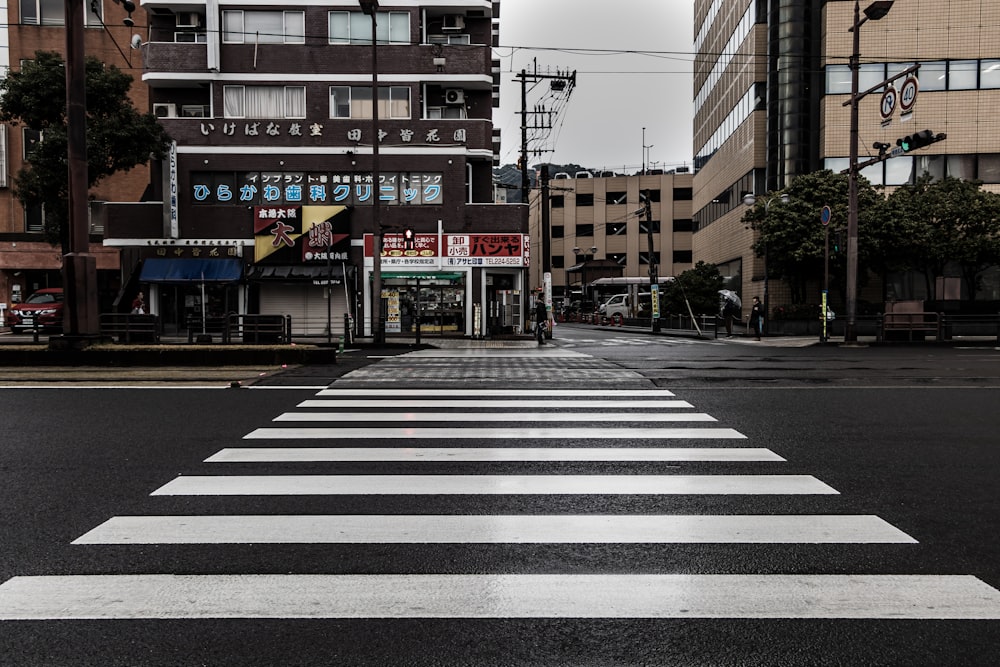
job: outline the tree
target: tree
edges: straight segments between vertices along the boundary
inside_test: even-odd
[[[765,257],[768,277],[786,279],[791,291],[793,304],[808,302],[807,284],[810,280],[821,285],[823,280],[825,236],[827,231],[820,222],[822,207],[830,206],[832,214],[828,229],[832,240],[829,267],[833,286],[844,289],[845,285],[835,277],[845,275],[848,208],[848,179],[846,175],[824,170],[795,177],[785,190],[758,197],[756,203],[745,214],[742,220],[759,233],[753,247],[757,257]],[[859,180],[859,267],[873,267],[880,259],[873,239],[874,223],[882,213],[882,196],[864,179]],[[783,193],[788,195],[788,203],[783,203],[777,199]],[[839,253],[833,247],[838,237],[841,241]]]
[[[34,60],[25,62],[20,70],[10,70],[0,84],[0,120],[41,132],[41,139],[27,152],[26,161],[14,178],[14,194],[25,207],[43,206],[45,211],[44,237],[51,243],[62,243],[64,251],[68,251],[68,193],[65,62],[59,53],[38,51]],[[87,57],[85,64],[86,87],[88,187],[92,187],[108,176],[165,156],[171,139],[153,115],[137,111],[127,96],[133,78],[93,57]]]
[[[700,261],[691,269],[686,270],[665,286],[662,297],[663,303],[662,311],[688,314],[688,303],[694,315],[716,313],[719,309],[719,290],[723,288],[724,280],[716,265]]]
[[[933,294],[934,278],[945,275],[947,266],[952,263],[958,264],[970,298],[974,299],[985,270],[1000,263],[1000,195],[981,190],[979,182],[962,180],[950,177],[935,181],[927,174],[914,184],[901,187],[887,198],[884,217],[896,226],[887,236],[898,248],[899,261],[896,270],[914,270],[922,272],[925,277],[928,294]]]

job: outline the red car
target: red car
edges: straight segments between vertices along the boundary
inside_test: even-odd
[[[7,312],[7,322],[13,332],[17,333],[21,330],[32,330],[36,325],[40,329],[62,329],[63,323],[64,294],[62,288],[45,288],[35,292],[23,302],[15,305]]]

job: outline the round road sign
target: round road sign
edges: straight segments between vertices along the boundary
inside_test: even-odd
[[[889,86],[882,95],[880,109],[883,120],[890,118],[894,113],[899,97],[896,88],[893,86]]]
[[[919,89],[919,83],[917,78],[911,75],[906,78],[903,84],[900,95],[900,108],[903,113],[911,111],[915,103]]]
[[[829,224],[831,220],[832,216],[832,212],[829,206],[824,206],[821,211],[821,222],[824,226]]]

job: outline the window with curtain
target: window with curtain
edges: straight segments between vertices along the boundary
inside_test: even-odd
[[[304,11],[267,11],[227,10],[222,13],[223,43],[298,44],[304,43]]]
[[[329,44],[371,44],[371,18],[362,12],[330,11],[328,16]],[[410,17],[408,12],[376,12],[376,39],[378,44],[410,44]]]
[[[232,118],[286,119],[305,118],[305,86],[252,86],[230,85],[223,88],[223,99],[224,117]]]
[[[364,86],[330,86],[330,118],[349,118],[360,119],[372,117],[372,103],[371,88]],[[380,118],[405,119],[410,119],[410,89],[404,86],[380,87],[379,92],[378,113]]]
[[[20,0],[20,23],[28,25],[61,26],[65,24],[65,0]],[[85,25],[92,27],[102,27],[102,2],[98,1],[94,3],[85,2]]]

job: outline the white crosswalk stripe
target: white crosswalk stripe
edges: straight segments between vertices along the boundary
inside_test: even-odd
[[[17,577],[0,586],[0,620],[82,619],[308,618],[717,618],[1000,619],[1000,592],[972,576],[866,575],[495,575],[117,575]]]
[[[261,446],[225,447],[203,461],[212,470],[179,476],[150,492],[151,500],[180,502],[188,513],[112,517],[74,540],[74,545],[358,545],[463,545],[469,555],[480,545],[673,545],[915,545],[917,540],[877,516],[828,513],[691,513],[700,497],[782,499],[793,511],[795,499],[837,498],[839,491],[809,474],[784,474],[785,459],[767,448],[737,445],[747,437],[663,389],[470,388],[461,383],[481,359],[465,351],[432,350],[393,358],[357,373],[272,419],[278,425],[253,430],[242,437]],[[407,574],[407,560],[400,559],[399,573],[358,575],[333,572],[318,574],[167,574],[24,576],[0,583],[0,619],[446,618],[1000,619],[1000,592],[972,576],[850,573],[849,563],[836,573],[743,574],[549,573]],[[293,514],[289,513],[217,514],[193,510],[221,496],[253,498],[256,507],[306,496],[322,499],[330,506],[363,500],[370,513]],[[491,513],[481,508],[510,497],[559,498],[560,511]],[[582,511],[588,499],[606,497],[657,501],[656,510],[625,513]],[[584,474],[558,465],[612,464],[615,474]],[[556,350],[538,357],[549,363],[574,363],[584,355]],[[538,352],[491,350],[487,358],[519,361]],[[632,371],[597,368],[594,377],[635,381]],[[668,463],[720,468],[717,472],[659,471]],[[388,497],[406,497],[404,514],[379,510]],[[685,495],[685,513],[669,512],[668,498]],[[553,375],[548,367],[526,372],[524,382]],[[448,499],[448,512],[425,512],[424,505]],[[400,379],[436,386],[385,386]],[[462,441],[462,446],[436,446],[439,440]],[[378,446],[357,446],[360,439]]]
[[[875,516],[728,515],[724,516],[683,515],[632,516],[612,515],[343,515],[333,516],[261,515],[253,516],[116,516],[75,540],[73,544],[121,544],[394,543],[504,544],[621,543],[798,543],[805,544],[834,543],[915,543],[914,539]]]

